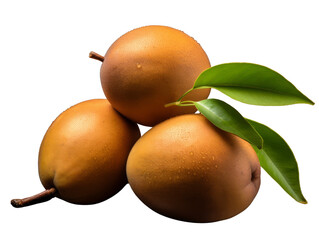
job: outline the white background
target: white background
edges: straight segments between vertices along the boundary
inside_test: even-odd
[[[318,239],[318,216],[319,212],[318,173],[319,169],[318,148],[318,117],[319,43],[318,30],[319,16],[316,1],[244,1],[173,1],[139,1],[12,1],[0,2],[0,81],[1,113],[0,136],[1,158],[0,239],[189,239]],[[238,109],[244,116],[266,124],[278,132],[288,143],[293,150],[299,165],[302,190],[309,203],[305,205],[299,204],[288,195],[263,171],[261,187],[257,196],[249,208],[234,218],[215,223],[203,224],[187,223],[166,218],[152,211],[140,202],[128,185],[114,197],[102,203],[88,206],[73,205],[58,199],[31,207],[16,209],[10,206],[10,198],[25,197],[43,190],[37,171],[37,154],[43,136],[50,123],[65,109],[81,101],[96,98],[104,98],[99,79],[100,62],[88,58],[88,53],[93,50],[103,55],[114,40],[126,32],[141,26],[154,24],[165,25],[180,29],[193,37],[202,45],[213,65],[228,62],[244,61],[265,65],[279,72],[318,105],[312,106],[303,104],[281,107],[265,107],[251,106],[236,102],[213,90],[211,96],[222,99]],[[140,131],[145,132],[148,128],[142,127]]]

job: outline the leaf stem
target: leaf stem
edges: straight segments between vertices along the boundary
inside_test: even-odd
[[[178,106],[179,106],[180,102],[181,101],[178,101],[170,103],[164,105],[164,107]]]
[[[186,101],[178,101],[166,104],[167,105],[163,105],[166,107],[175,106],[194,106],[195,104],[195,102],[193,101],[188,100]]]
[[[183,94],[177,101],[180,102],[181,100],[182,99],[195,88],[192,88],[190,89]]]
[[[194,104],[179,104],[181,105],[177,105],[180,106],[194,106]]]
[[[186,101],[179,102],[182,104],[189,104],[194,105],[195,103],[195,102],[190,100],[186,100]]]

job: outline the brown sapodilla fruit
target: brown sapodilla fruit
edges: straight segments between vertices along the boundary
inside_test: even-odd
[[[165,216],[180,220],[192,222],[211,222],[226,219],[236,215],[248,207],[258,192],[260,184],[260,165],[256,154],[250,144],[235,135],[222,131],[210,123],[204,116],[197,114],[190,114],[172,118],[161,123],[150,130],[139,139],[130,152],[127,163],[127,175],[130,186],[143,203],[155,211]]]
[[[206,54],[200,45],[191,37],[179,30],[170,27],[162,26],[147,26],[135,29],[125,34],[115,41],[108,50],[104,57],[93,52],[90,53],[90,57],[103,61],[100,73],[102,88],[107,98],[115,109],[131,120],[143,125],[152,126],[171,117],[183,114],[196,112],[196,108],[192,106],[182,108],[174,106],[165,109],[164,105],[176,101],[184,93],[192,87],[196,79],[200,73],[210,67],[210,63]],[[208,97],[210,90],[208,89],[193,90],[184,100],[191,100],[195,101],[204,99]]]
[[[30,205],[48,200],[55,196],[69,202],[77,204],[91,204],[103,201],[111,197],[121,190],[127,182],[126,173],[126,161],[131,148],[140,136],[140,132],[138,126],[122,116],[118,112],[113,109],[108,101],[104,99],[96,99],[82,102],[68,109],[58,116],[48,129],[41,144],[38,163],[40,180],[46,190],[38,195],[23,199],[15,199],[11,202],[14,207],[21,207]]]

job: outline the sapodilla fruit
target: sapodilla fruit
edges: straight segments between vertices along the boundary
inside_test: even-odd
[[[179,30],[170,27],[162,26],[147,26],[135,29],[123,35],[113,43],[104,56],[91,52],[90,57],[103,61],[101,68],[100,75],[103,91],[113,107],[125,116],[133,121],[143,125],[152,126],[171,117],[183,114],[196,112],[196,108],[192,106],[182,108],[177,106],[165,108],[164,105],[175,101],[181,97],[186,91],[193,87],[195,81],[200,73],[210,67],[210,63],[206,54],[200,45],[191,37]],[[199,90],[194,90],[183,99],[196,101],[205,99],[209,96],[210,89],[201,89]]]
[[[192,222],[211,222],[226,219],[236,215],[248,207],[258,192],[260,184],[260,165],[256,154],[250,144],[235,135],[222,131],[210,123],[204,116],[197,114],[190,114],[172,118],[161,123],[150,130],[139,139],[130,152],[127,164],[127,175],[130,186],[143,203],[155,211],[170,218]]]
[[[104,99],[96,99],[82,102],[64,111],[50,126],[45,135],[40,147],[38,164],[40,179],[46,191],[31,197],[23,199],[15,199],[11,201],[12,205],[16,207],[22,207],[49,200],[53,197],[57,197],[71,203],[80,204],[94,204],[105,200],[111,197],[121,190],[127,182],[126,173],[126,161],[131,148],[140,136],[140,132],[138,126],[122,116],[118,112],[113,109],[108,101]]]

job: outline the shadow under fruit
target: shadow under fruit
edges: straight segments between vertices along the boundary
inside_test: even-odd
[[[154,127],[141,137],[131,150],[127,163],[127,175],[129,183],[135,193],[148,207],[161,214],[175,219],[192,222],[211,222],[226,219],[236,215],[248,207],[258,192],[260,184],[260,165],[256,153],[249,143],[234,135],[220,130],[208,121],[204,116],[197,114],[192,114],[175,117],[165,121]]]

